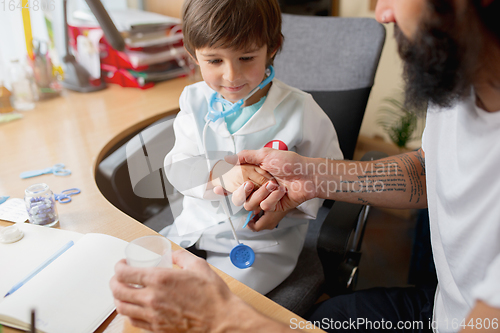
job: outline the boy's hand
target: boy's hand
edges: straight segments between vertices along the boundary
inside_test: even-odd
[[[254,217],[250,220],[247,226],[250,230],[256,231],[267,230],[273,230],[286,215],[290,211],[279,212],[261,211],[257,213],[256,212]]]
[[[212,188],[220,186],[225,190],[232,193],[248,180],[253,184],[255,189],[257,189],[261,186],[274,178],[266,171],[257,166],[248,164],[244,165],[234,165],[221,160],[213,167],[211,174],[211,182]]]

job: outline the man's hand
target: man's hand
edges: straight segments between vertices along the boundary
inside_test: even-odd
[[[257,151],[253,151],[245,150],[237,154],[240,164],[250,164],[257,165],[262,169],[270,173],[274,178],[278,184],[271,181],[253,192],[254,188],[251,184],[246,184],[237,189],[233,194],[233,203],[236,205],[243,203],[246,210],[257,210],[259,207],[266,211],[276,211],[283,212],[295,208],[300,204],[308,200],[316,197],[312,175],[307,174],[307,169],[306,158],[293,152],[284,151],[268,148],[263,148]]]
[[[258,188],[273,178],[269,173],[257,166],[248,164],[244,165],[236,165],[223,161],[219,161],[213,168],[211,176],[212,187],[217,188],[214,192],[222,194],[222,188],[227,192],[231,193],[238,189],[243,184],[246,182],[250,182],[255,188]]]
[[[183,250],[173,252],[173,262],[183,269],[151,268],[145,268],[129,267],[123,259],[115,267],[115,274],[110,283],[111,289],[115,298],[116,309],[121,314],[129,317],[132,324],[138,327],[156,332],[194,332],[219,331],[225,324],[232,325],[227,317],[237,309],[252,310],[244,302],[232,293],[223,281],[208,265],[205,261]],[[144,286],[142,288],[133,288],[132,284]],[[237,318],[231,319],[237,323]]]

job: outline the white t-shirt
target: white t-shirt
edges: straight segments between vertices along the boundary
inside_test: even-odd
[[[425,153],[428,205],[429,209],[432,246],[439,284],[436,292],[434,310],[434,324],[438,323],[439,332],[455,332],[460,330],[476,301],[481,300],[494,307],[500,307],[500,112],[487,112],[477,107],[473,93],[469,98],[449,108],[429,107],[422,145]]]

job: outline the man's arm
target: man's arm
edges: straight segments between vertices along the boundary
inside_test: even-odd
[[[323,198],[390,208],[427,208],[425,168],[424,155],[421,149],[417,151],[368,162],[350,161],[322,161],[318,163],[327,163],[329,170],[328,175],[316,177],[315,184],[318,190],[317,196]],[[321,173],[322,165],[317,163],[316,171]]]
[[[233,195],[233,201],[240,202],[246,197],[245,209],[253,210],[260,206],[264,210],[276,210],[280,211],[293,208],[301,203],[314,197],[393,208],[425,208],[427,204],[424,154],[422,150],[394,156],[384,159],[366,162],[352,161],[342,161],[304,157],[292,152],[286,152],[266,148],[256,151],[243,151],[238,154],[240,163],[256,164],[273,175],[280,185],[278,189],[273,190],[268,186],[262,187],[251,194],[251,186],[241,187]]]
[[[115,274],[110,283],[118,313],[128,316],[132,324],[137,327],[156,332],[278,332],[297,332],[261,314],[231,292],[224,282],[208,265],[205,261],[192,255],[185,250],[173,252],[173,261],[182,269],[152,268],[129,267],[123,259],[115,266]],[[140,285],[144,288],[134,288],[131,284]]]

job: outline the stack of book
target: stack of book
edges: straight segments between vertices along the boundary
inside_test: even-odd
[[[124,39],[126,47],[124,51],[118,51],[112,48],[104,35],[99,41],[98,46],[100,58],[100,67],[102,71],[104,80],[109,83],[116,83],[124,87],[136,87],[144,89],[151,87],[157,82],[177,77],[189,75],[192,69],[189,65],[187,53],[183,46],[183,37],[179,19],[154,13],[131,9],[109,12],[110,16],[118,30]],[[78,36],[88,36],[91,29],[100,29],[94,16],[90,11],[75,11],[69,25],[70,44],[74,50],[78,49],[77,44]]]

